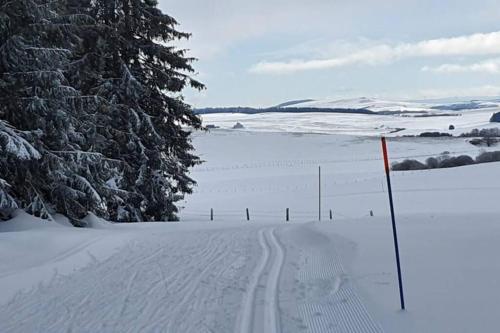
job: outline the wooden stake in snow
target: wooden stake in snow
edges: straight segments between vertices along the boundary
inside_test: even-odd
[[[387,181],[387,186],[388,190],[390,207],[392,223],[393,235],[395,251],[397,268],[398,278],[401,309],[405,311],[405,306],[402,277],[400,262],[399,250],[397,233],[393,200],[390,173],[389,161],[386,142],[385,136],[381,138],[382,143],[382,147],[384,159],[385,170]]]
[[[246,213],[247,221],[250,221],[250,217],[249,210],[250,209],[246,208]]]
[[[213,221],[214,217],[213,210],[211,207],[210,216],[210,220]]]
[[[286,208],[286,220],[288,223],[289,219],[289,208]]]

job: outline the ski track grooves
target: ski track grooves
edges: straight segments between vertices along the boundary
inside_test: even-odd
[[[121,332],[216,333],[347,332],[379,333],[384,332],[369,314],[342,264],[342,259],[337,253],[327,237],[306,226],[251,225],[242,229],[236,229],[186,232],[181,234],[172,233],[146,234],[127,244],[112,256],[102,261],[94,261],[89,266],[69,275],[54,275],[52,280],[18,294],[5,306],[0,307],[0,332],[12,333],[23,332]],[[280,291],[286,297],[290,287],[300,291],[290,300],[291,305],[280,302]],[[283,270],[289,268],[286,260],[298,261],[293,276],[283,276]],[[289,311],[297,314],[291,321]],[[83,252],[87,242],[79,245]]]
[[[269,273],[268,280],[266,287],[266,294],[265,301],[268,306],[268,308],[265,313],[266,314],[264,324],[265,332],[281,332],[280,325],[280,313],[278,300],[279,292],[278,286],[284,261],[284,251],[276,237],[274,228],[269,233],[269,237],[276,253],[276,257]]]
[[[264,228],[259,231],[259,243],[262,250],[262,254],[259,262],[255,270],[250,279],[242,308],[240,314],[239,333],[250,333],[255,332],[270,333],[281,332],[279,300],[279,283],[284,262],[285,252],[276,236],[276,232],[275,228]],[[261,296],[261,288],[265,288],[264,294]],[[255,324],[262,322],[262,328]]]
[[[346,273],[341,258],[333,248],[328,247],[323,238],[313,238],[315,245],[308,247],[303,253],[303,264],[298,276],[299,281],[304,285],[312,285],[318,288],[321,286],[320,282],[329,281],[331,287],[319,289],[323,291],[321,295],[316,295],[305,298],[298,306],[299,313],[308,327],[308,332],[347,332],[382,333],[383,329],[373,318],[357,294],[355,287]],[[314,232],[303,228],[302,232],[309,232],[314,236]]]
[[[90,240],[84,241],[68,250],[59,254],[43,263],[41,263],[45,265],[57,263],[69,258],[72,256],[77,254],[83,251],[83,250],[100,241],[105,237],[101,236]],[[20,269],[7,272],[0,274],[0,279],[13,275],[18,274],[29,269],[37,268],[42,264],[37,262],[37,264]]]
[[[256,300],[256,293],[258,286],[259,281],[264,272],[266,266],[268,261],[269,255],[269,249],[266,240],[265,241],[264,228],[259,231],[259,243],[263,252],[258,265],[256,269],[251,277],[245,298],[245,301],[241,313],[240,326],[239,333],[251,333],[253,327],[254,311]]]
[[[231,229],[221,233],[214,231],[202,231],[182,234],[179,238],[168,233],[148,236],[129,243],[111,257],[102,261],[95,262],[73,274],[55,276],[48,282],[18,294],[6,306],[0,307],[0,332],[7,332],[127,332],[229,332],[228,327],[216,325],[230,325],[220,312],[213,314],[223,297],[228,297],[230,302],[238,293],[239,278],[245,276],[239,272],[245,261],[246,249],[251,245],[258,251],[258,245],[253,245],[257,231]],[[84,250],[86,243],[79,247]]]

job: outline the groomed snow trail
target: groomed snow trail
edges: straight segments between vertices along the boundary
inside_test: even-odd
[[[318,332],[349,332],[356,333],[360,332],[375,333],[383,332],[381,326],[374,320],[358,295],[348,273],[343,267],[342,260],[338,255],[334,245],[336,239],[332,240],[322,234],[312,224],[293,228],[287,234],[287,243],[294,244],[290,248],[287,264],[289,268],[287,274],[293,275],[292,286],[286,301],[290,306],[289,314],[287,320],[287,326],[283,331]]]
[[[209,230],[174,232],[163,231],[160,226],[150,231],[137,230],[138,236],[118,253],[101,262],[97,261],[85,268],[66,276],[57,275],[48,283],[37,286],[32,290],[16,295],[6,306],[0,307],[0,332],[165,332],[233,332],[236,322],[235,313],[240,306],[246,284],[246,278],[255,265],[253,256],[260,253],[259,245],[256,241],[258,228],[227,228],[219,230]]]
[[[262,249],[262,255],[258,265],[253,273],[251,277],[240,313],[240,327],[239,331],[242,333],[261,332],[281,332],[279,300],[279,285],[285,254],[284,250],[277,238],[275,228],[266,228],[259,230],[259,243]]]
[[[131,239],[120,251],[103,261],[93,260],[91,265],[67,275],[54,274],[52,280],[17,295],[5,306],[0,307],[0,332],[105,332],[202,332],[274,333],[313,332],[382,332],[366,310],[347,277],[340,260],[335,254],[327,237],[316,232],[308,225],[247,224],[233,227],[223,226],[205,230],[164,228],[159,225],[151,228],[137,229],[137,237]]]

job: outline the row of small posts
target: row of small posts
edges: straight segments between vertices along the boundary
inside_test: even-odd
[[[288,208],[286,208],[285,217],[286,222],[289,222],[290,220],[290,209]],[[210,210],[210,220],[213,221],[214,221],[214,210],[212,207]],[[250,221],[250,212],[248,208],[246,208],[246,220],[249,221]],[[329,213],[329,219],[332,220],[333,220],[333,212],[330,208]],[[371,216],[373,216],[372,213],[371,211]]]

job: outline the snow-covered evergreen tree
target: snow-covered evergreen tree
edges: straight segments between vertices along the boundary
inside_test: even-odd
[[[175,29],[176,21],[159,10],[155,0],[0,0],[0,209],[23,208],[36,215],[54,211],[67,215],[75,224],[90,211],[100,216],[117,220],[172,220],[176,218],[175,202],[191,191],[194,182],[188,175],[189,168],[200,162],[192,153],[190,130],[201,128],[201,123],[180,95],[186,84],[202,90],[202,85],[190,77],[192,59],[170,45],[175,40],[190,36]]]
[[[25,169],[23,165],[32,161],[40,159],[41,155],[28,141],[25,137],[30,135],[16,131],[4,122],[0,120],[0,218],[8,217],[12,211],[19,207],[14,197],[12,185],[8,183],[6,179],[13,181],[21,180]],[[15,168],[10,166],[16,166]]]
[[[69,5],[75,12],[94,15],[96,26],[92,29],[88,29],[81,53],[86,55],[80,72],[86,75],[74,75],[82,92],[105,101],[99,111],[99,125],[97,131],[103,139],[103,144],[94,148],[106,156],[123,162],[122,174],[114,182],[117,188],[127,194],[121,204],[110,210],[113,218],[120,220],[173,220],[177,211],[174,203],[186,193],[191,193],[194,182],[188,175],[188,170],[200,161],[191,153],[193,148],[190,142],[190,130],[185,127],[197,129],[201,128],[200,120],[183,100],[180,93],[187,84],[201,90],[202,84],[190,78],[187,73],[193,72],[191,65],[192,59],[185,56],[185,52],[169,45],[175,40],[190,36],[175,29],[176,21],[158,9],[156,0],[96,0],[85,5]]]
[[[108,194],[105,189],[106,180],[112,177],[114,162],[93,151],[91,140],[95,131],[95,126],[86,111],[87,98],[71,85],[64,74],[72,67],[73,51],[81,41],[79,34],[83,27],[94,22],[91,18],[79,15],[61,16],[67,4],[63,1],[45,0],[1,1],[0,22],[1,26],[0,47],[0,94],[2,101],[0,108],[0,120],[22,133],[40,156],[32,163],[3,162],[3,189],[10,187],[15,195],[10,196],[18,205],[35,214],[50,210],[65,214],[76,224],[91,210],[104,217],[107,212],[106,201],[100,191]]]

